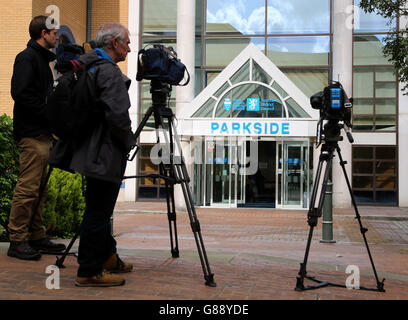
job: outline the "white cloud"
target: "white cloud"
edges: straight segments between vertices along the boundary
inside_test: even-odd
[[[252,11],[248,18],[244,18],[242,13],[240,11],[245,8],[242,4],[237,6],[233,5],[230,5],[216,11],[215,14],[208,10],[207,11],[207,22],[212,23],[227,23],[231,25],[239,31],[244,34],[254,34],[258,33],[263,32],[265,23],[265,8],[263,7],[258,8]]]
[[[299,0],[293,1],[270,0],[268,8],[268,24],[267,28],[270,33],[315,33],[327,31],[329,26],[328,0],[315,0],[303,1]],[[246,0],[237,0],[235,1],[223,1],[222,4],[218,3],[209,3],[207,10],[207,22],[212,23],[228,23],[234,27],[243,34],[256,34],[263,33],[265,25],[265,6],[254,7],[261,2],[252,3]]]

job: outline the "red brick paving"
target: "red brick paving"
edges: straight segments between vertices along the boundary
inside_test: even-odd
[[[43,256],[40,261],[23,261],[6,256],[7,243],[0,244],[0,299],[43,299],[47,300],[62,299],[87,300],[118,299],[156,300],[160,299],[203,300],[243,299],[256,300],[284,299],[303,300],[408,299],[408,233],[408,214],[403,208],[361,208],[360,212],[363,217],[363,225],[369,229],[367,236],[380,279],[385,278],[385,293],[329,287],[311,291],[298,292],[294,290],[299,264],[303,259],[308,231],[306,220],[306,211],[284,211],[260,209],[210,209],[198,208],[197,212],[202,228],[202,233],[209,259],[211,270],[215,275],[216,288],[205,287],[201,266],[187,214],[182,212],[177,214],[180,258],[171,259],[169,237],[168,222],[163,203],[118,203],[114,219],[114,233],[118,243],[119,252],[123,259],[134,264],[134,271],[125,275],[126,283],[123,287],[107,288],[77,288],[74,284],[77,267],[76,259],[70,255],[65,261],[66,268],[60,270],[60,290],[48,290],[44,284],[48,276],[45,272],[47,266],[55,263],[55,256]],[[321,224],[315,230],[308,263],[308,274],[323,280],[344,284],[349,275],[344,272],[348,265],[358,265],[361,273],[360,285],[375,288],[375,280],[356,220],[352,218],[354,210],[334,210],[334,237],[337,242],[333,244],[320,244]]]

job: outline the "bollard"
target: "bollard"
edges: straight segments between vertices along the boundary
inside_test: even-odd
[[[110,218],[110,224],[111,234],[113,237],[114,232],[113,231],[113,214]]]
[[[333,239],[333,228],[332,205],[333,184],[329,178],[327,185],[323,207],[322,231],[322,240],[319,241],[322,243],[333,243],[337,242]]]

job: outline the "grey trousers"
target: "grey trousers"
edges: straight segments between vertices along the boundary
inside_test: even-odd
[[[46,186],[40,200],[40,186],[45,183],[47,171],[47,166],[51,145],[51,138],[47,135],[41,135],[34,138],[22,138],[18,143],[20,150],[20,169],[17,184],[13,196],[8,228],[9,230],[10,241],[17,241],[36,240],[44,238],[46,234],[46,230],[43,224],[42,211],[47,192]]]

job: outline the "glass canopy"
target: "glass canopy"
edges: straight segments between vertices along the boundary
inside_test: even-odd
[[[264,70],[251,58],[250,58],[236,73],[226,80],[224,84],[193,114],[192,118],[311,118],[309,114],[299,105],[291,95],[287,92]]]

